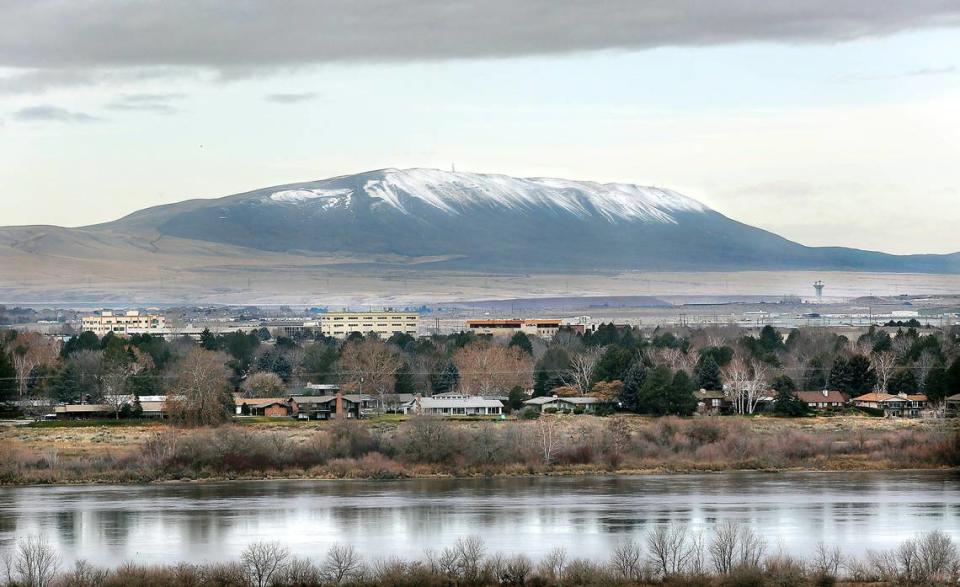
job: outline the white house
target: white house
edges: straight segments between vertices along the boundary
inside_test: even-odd
[[[403,413],[452,416],[461,415],[500,415],[503,411],[503,404],[500,400],[488,399],[482,397],[474,396],[445,397],[439,398],[418,396],[404,406]]]
[[[573,411],[579,408],[585,413],[594,413],[603,406],[611,404],[595,397],[583,396],[562,397],[554,396],[540,396],[524,401],[524,404],[540,411],[547,409],[555,409],[558,411]]]

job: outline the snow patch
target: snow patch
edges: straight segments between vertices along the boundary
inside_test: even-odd
[[[294,189],[292,190],[284,190],[275,192],[270,195],[270,199],[275,202],[292,203],[301,203],[313,200],[323,200],[320,204],[325,208],[347,203],[350,201],[350,197],[352,193],[352,189]]]
[[[468,208],[478,206],[496,206],[514,210],[554,207],[579,217],[600,216],[611,222],[625,219],[669,223],[677,223],[671,212],[706,212],[707,208],[695,200],[666,189],[625,184],[605,184],[550,178],[514,178],[508,176],[449,172],[433,169],[418,169],[398,170],[384,170],[382,178],[368,180],[363,187],[367,194],[408,215],[407,207],[414,199],[450,214],[459,214]]]

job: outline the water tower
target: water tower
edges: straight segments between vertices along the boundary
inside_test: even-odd
[[[816,297],[817,303],[822,303],[822,295],[824,287],[824,283],[818,279],[813,285],[816,293]]]

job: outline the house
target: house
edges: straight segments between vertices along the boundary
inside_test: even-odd
[[[435,397],[426,397],[416,396],[413,401],[405,405],[402,413],[410,413],[420,415],[442,415],[446,416],[465,415],[501,415],[503,410],[503,403],[499,400],[494,400],[476,396],[446,397],[439,398]]]
[[[106,404],[62,404],[54,407],[53,412],[58,419],[80,419],[103,418],[115,418],[117,414],[116,406],[110,402]],[[124,403],[132,409],[138,400],[141,410],[140,418],[164,418],[168,416],[166,401],[168,396],[158,395],[156,396],[143,396],[139,398],[131,396]]]
[[[602,408],[612,406],[612,402],[607,402],[599,398],[586,396],[559,397],[555,396],[543,396],[530,399],[522,402],[527,406],[537,411],[553,410],[567,412],[595,413]]]
[[[731,411],[732,405],[724,391],[700,389],[694,393],[698,403],[697,411],[702,414],[714,414],[714,415]]]
[[[287,411],[284,415],[290,415],[288,398],[284,397],[254,398],[246,398],[242,397],[238,394],[234,394],[235,411],[236,415],[271,415],[263,412],[273,404],[282,404],[287,406]],[[269,411],[273,414],[278,414],[279,410],[275,407]]]
[[[947,417],[960,417],[960,394],[956,394],[945,398],[945,406],[946,410],[945,412]]]
[[[104,404],[89,404],[69,405],[59,405],[54,407],[54,413],[58,419],[79,419],[102,418],[113,417],[117,414],[112,407]]]
[[[884,416],[889,417],[920,417],[925,409],[927,402],[926,396],[921,394],[906,394],[902,393],[895,395],[879,392],[872,392],[852,399],[851,403],[857,407],[883,410]]]
[[[336,394],[338,395],[314,396],[291,396],[287,401],[291,411],[298,419],[319,419],[323,420],[335,418],[339,410],[344,417],[358,419],[373,412],[376,405],[376,399],[366,394]],[[338,411],[338,401],[341,405]]]
[[[382,409],[384,413],[404,413],[404,407],[412,402],[415,398],[415,394],[407,393],[389,393],[377,398],[378,401],[382,401]]]
[[[811,410],[829,410],[842,408],[846,402],[846,398],[841,392],[834,390],[822,390],[820,391],[797,391],[794,395],[808,406]]]
[[[286,417],[290,415],[290,407],[285,401],[269,401],[256,404],[250,406],[250,415],[256,416],[277,417]]]

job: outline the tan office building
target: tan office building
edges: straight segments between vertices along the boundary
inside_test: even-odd
[[[484,334],[496,337],[511,337],[517,332],[535,336],[545,339],[552,339],[561,326],[561,320],[557,319],[483,319],[479,320],[467,320],[467,330],[476,334]]]
[[[142,314],[138,311],[128,311],[121,313],[103,310],[95,315],[82,317],[81,331],[90,331],[99,336],[112,332],[125,335],[130,334],[166,334],[165,316],[158,314]]]
[[[342,339],[354,332],[365,334],[373,332],[382,337],[387,338],[396,333],[404,333],[415,337],[418,333],[419,319],[419,314],[411,312],[373,311],[366,312],[331,312],[321,315],[319,321],[321,334]]]

